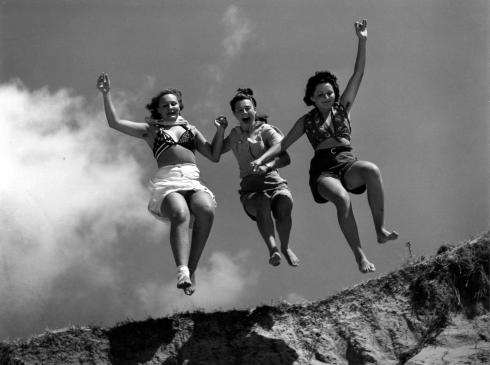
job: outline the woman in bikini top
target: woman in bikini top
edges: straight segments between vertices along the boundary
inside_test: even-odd
[[[152,206],[151,213],[161,218],[170,219],[170,242],[177,267],[177,287],[184,290],[187,295],[191,295],[195,289],[195,271],[210,232],[214,218],[215,203],[213,193],[199,181],[199,170],[196,165],[195,149],[210,160],[217,162],[222,148],[224,128],[216,119],[217,132],[211,145],[198,130],[192,126],[180,115],[183,108],[181,92],[175,89],[166,89],[153,98],[147,107],[151,114],[143,123],[139,123],[118,118],[110,96],[110,83],[107,74],[101,74],[97,82],[97,87],[102,94],[106,116],[109,126],[121,132],[144,140],[152,150],[159,168],[154,178],[158,175],[157,187],[153,188],[150,203],[155,202],[156,207]],[[179,179],[176,183],[172,171],[179,170]],[[193,228],[192,241],[189,242],[189,228]],[[191,226],[191,215],[195,218]]]

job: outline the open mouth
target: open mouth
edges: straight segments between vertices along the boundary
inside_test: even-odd
[[[244,117],[242,118],[242,122],[247,123],[249,123],[251,119],[250,118],[248,115],[247,117]]]

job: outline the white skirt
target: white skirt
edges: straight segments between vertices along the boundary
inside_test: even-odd
[[[157,170],[154,176],[149,180],[150,200],[148,206],[148,211],[158,219],[169,219],[162,215],[161,208],[162,203],[166,196],[172,192],[185,191],[205,191],[211,196],[216,207],[216,200],[214,194],[199,180],[200,176],[200,172],[197,166],[191,163],[187,163],[183,164],[180,164],[165,166]]]

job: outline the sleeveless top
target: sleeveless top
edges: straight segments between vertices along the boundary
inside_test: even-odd
[[[156,129],[155,137],[153,145],[153,154],[156,160],[161,154],[169,148],[176,145],[179,145],[194,152],[196,148],[195,136],[192,130],[194,127],[188,124],[177,124],[185,129],[185,130],[177,141],[175,141],[171,134],[168,133],[163,126],[162,126],[155,123],[153,124]]]
[[[320,112],[316,107],[302,117],[304,126],[305,132],[311,144],[314,149],[322,142],[330,138],[333,138],[339,142],[341,137],[351,141],[351,125],[346,111],[343,105],[337,102],[332,105],[330,114],[331,118],[331,126],[327,125]]]

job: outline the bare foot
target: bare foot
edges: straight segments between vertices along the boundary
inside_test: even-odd
[[[378,243],[383,244],[391,240],[395,240],[398,238],[399,234],[395,231],[390,232],[387,230],[383,228],[377,235],[377,239]]]
[[[366,273],[373,272],[375,271],[375,267],[373,263],[369,262],[365,257],[358,262],[359,271],[360,269],[361,273]]]
[[[285,249],[281,249],[281,251],[286,259],[289,265],[295,267],[297,267],[298,266],[300,261],[293,251],[289,248]]]
[[[272,266],[276,266],[280,265],[281,259],[281,257],[278,251],[276,251],[272,253],[270,257],[269,262]]]
[[[193,294],[194,293],[196,289],[196,285],[195,272],[191,272],[190,277],[192,283],[191,286],[184,288],[184,293],[189,296]]]

